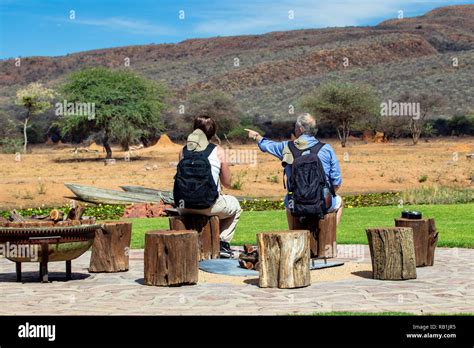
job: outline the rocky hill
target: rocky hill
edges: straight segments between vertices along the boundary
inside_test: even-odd
[[[177,102],[184,99],[192,91],[217,89],[226,91],[235,96],[246,113],[251,116],[257,115],[280,119],[288,116],[288,104],[296,104],[300,97],[326,80],[340,80],[372,84],[384,98],[395,98],[405,90],[417,90],[443,94],[449,101],[441,112],[447,115],[474,108],[474,4],[439,8],[419,17],[389,20],[372,27],[357,27],[299,30],[256,35],[187,40],[177,44],[131,46],[82,52],[59,57],[32,57],[22,58],[21,67],[15,67],[14,59],[0,60],[0,108],[9,110],[15,91],[21,86],[33,81],[40,81],[53,87],[62,81],[67,73],[87,67],[100,66],[122,69],[126,58],[131,62],[129,68],[148,78],[165,82],[173,92]],[[452,59],[456,57],[460,65],[453,68]]]

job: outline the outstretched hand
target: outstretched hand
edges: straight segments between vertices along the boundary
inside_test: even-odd
[[[259,133],[253,130],[249,129],[243,129],[248,132],[248,137],[255,140],[261,135]]]

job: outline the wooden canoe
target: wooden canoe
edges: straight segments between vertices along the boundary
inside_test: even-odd
[[[140,186],[120,186],[124,191],[129,192],[141,194],[145,194],[158,195],[165,204],[174,204],[174,200],[173,193],[170,191],[166,191]]]
[[[65,184],[79,199],[83,201],[101,204],[118,204],[141,203],[157,203],[161,201],[161,196],[154,194],[150,194],[127,192],[117,190],[105,189],[89,186],[74,184]]]

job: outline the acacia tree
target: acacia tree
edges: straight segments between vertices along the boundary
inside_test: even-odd
[[[321,86],[313,92],[303,98],[300,104],[303,108],[312,113],[331,123],[336,127],[338,136],[342,147],[345,147],[352,126],[356,123],[367,117],[375,115],[378,112],[379,104],[378,98],[374,90],[368,86],[336,82],[338,83],[328,83]]]
[[[23,120],[24,151],[26,154],[28,141],[27,132],[29,122],[31,117],[37,115],[41,114],[49,110],[52,106],[51,101],[54,97],[54,91],[45,87],[40,83],[32,83],[27,86],[17,91],[16,96],[15,104],[24,107],[26,110],[26,114]]]
[[[96,132],[102,132],[102,142],[106,152],[106,159],[112,158],[112,150],[109,144],[113,141],[119,142],[126,150],[130,144],[134,142],[156,138],[162,130],[161,114],[165,106],[164,101],[166,94],[166,88],[162,85],[138,76],[129,71],[115,71],[104,68],[90,68],[71,74],[61,89],[61,96],[68,103],[93,103],[95,111],[94,116],[75,114],[62,117],[59,123],[63,135],[76,133],[85,135]]]
[[[437,94],[420,93],[404,92],[399,98],[400,102],[405,103],[414,103],[419,104],[419,109],[420,113],[415,117],[411,116],[413,115],[408,116],[408,127],[412,138],[413,143],[415,146],[418,142],[424,129],[426,122],[432,115],[434,110],[439,107],[443,104],[443,99],[441,95]]]

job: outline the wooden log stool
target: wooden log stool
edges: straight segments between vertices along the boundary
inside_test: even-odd
[[[413,230],[413,236],[415,251],[416,267],[428,266],[433,266],[434,262],[434,254],[438,239],[438,233],[436,229],[434,218],[424,219],[418,219],[396,218],[395,221],[395,226],[400,227],[411,227]]]
[[[117,272],[128,271],[129,267],[129,255],[132,229],[132,225],[133,224],[121,221],[113,221],[109,222],[105,222],[102,228],[96,231],[95,237],[92,247],[92,252],[90,261],[89,272],[105,272],[110,273]]]
[[[145,233],[144,270],[144,282],[147,285],[164,286],[177,286],[191,284],[196,284],[198,281],[198,233],[194,231],[180,230],[182,231],[153,231]]]
[[[194,230],[198,232],[198,238],[199,260],[203,260],[220,258],[220,224],[218,216],[192,215],[183,215],[181,216],[173,216],[169,218],[170,230]]]
[[[336,213],[330,213],[325,215],[323,219],[319,219],[315,217],[308,217],[304,218],[302,223],[299,217],[292,217],[292,230],[300,230],[305,229],[309,230],[311,235],[310,242],[311,258],[333,258],[337,257],[336,231],[337,231],[337,217]]]
[[[292,231],[270,232],[258,233],[257,238],[259,250],[259,286],[262,287],[294,288],[310,286],[310,232],[307,230],[290,230]]]
[[[382,227],[380,228],[374,228],[366,229],[372,262],[373,276],[374,279],[389,280],[397,280],[416,279],[416,271],[415,256],[413,238],[413,232],[411,228],[401,227]]]

